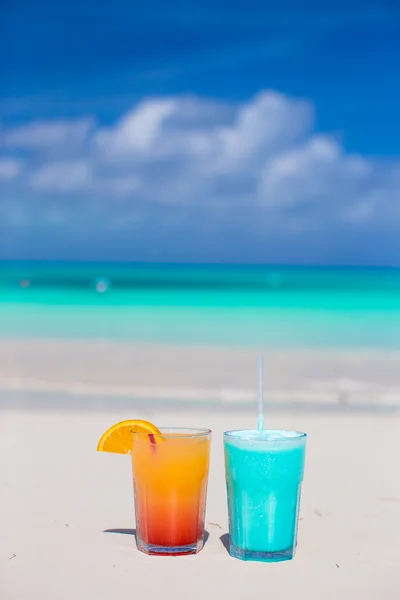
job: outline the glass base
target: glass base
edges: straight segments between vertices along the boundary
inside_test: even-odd
[[[275,562],[278,562],[290,560],[294,558],[295,552],[293,547],[286,549],[287,550],[269,552],[265,551],[254,551],[246,549],[239,548],[231,543],[230,546],[230,555],[235,558],[245,561]]]
[[[176,556],[196,554],[202,549],[204,544],[203,540],[201,540],[192,544],[181,546],[162,546],[154,544],[148,544],[137,539],[137,546],[138,550],[148,555],[171,556]]]

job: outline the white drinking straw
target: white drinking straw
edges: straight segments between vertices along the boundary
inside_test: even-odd
[[[264,421],[263,400],[264,391],[263,372],[263,358],[261,354],[258,359],[258,430],[261,434],[264,429]]]

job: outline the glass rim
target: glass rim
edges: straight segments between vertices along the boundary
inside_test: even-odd
[[[169,435],[175,439],[180,438],[188,439],[189,438],[206,437],[212,434],[212,430],[207,428],[178,427],[159,427],[160,434],[154,434],[146,432],[136,432],[131,428],[131,433],[135,436],[139,436],[143,439],[144,436],[152,435],[156,438],[163,437],[169,437]]]
[[[225,431],[223,435],[230,439],[234,439],[236,441],[252,441],[257,443],[272,444],[281,444],[292,443],[307,438],[307,433],[296,430],[274,429],[267,429],[263,432],[271,432],[290,433],[295,435],[288,436],[278,439],[256,438],[248,436],[247,437],[239,434],[250,433],[257,433],[257,429],[243,429],[241,430],[231,430]]]

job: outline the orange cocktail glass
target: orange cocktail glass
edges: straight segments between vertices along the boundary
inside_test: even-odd
[[[136,537],[138,550],[148,554],[169,555],[192,554],[199,552],[204,545],[204,528],[211,434],[210,429],[192,429],[170,428],[161,430],[161,436],[133,432],[132,464],[134,485],[136,522]]]

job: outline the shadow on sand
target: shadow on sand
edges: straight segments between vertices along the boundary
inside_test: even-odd
[[[226,533],[219,537],[222,544],[226,550],[229,555],[230,553],[230,544],[229,535],[230,534]]]

